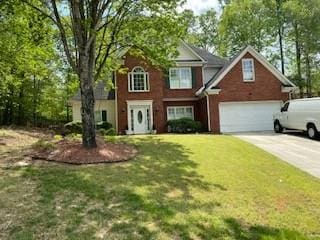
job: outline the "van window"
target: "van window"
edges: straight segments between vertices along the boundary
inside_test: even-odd
[[[282,107],[281,111],[283,112],[287,112],[288,111],[289,103],[288,101],[287,103],[284,103],[286,104]]]

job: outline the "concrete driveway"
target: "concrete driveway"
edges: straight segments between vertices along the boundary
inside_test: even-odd
[[[269,152],[283,160],[287,162],[316,177],[320,178],[320,140],[312,140],[308,139],[305,135],[301,133],[293,132],[281,134],[276,134],[272,132],[256,132],[254,133],[239,133],[234,135],[263,149]]]

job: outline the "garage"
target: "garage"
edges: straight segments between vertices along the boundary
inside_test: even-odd
[[[255,101],[253,102],[223,102],[219,104],[220,126],[220,131],[223,133],[237,132],[258,131],[273,130],[273,114],[280,111],[282,103],[281,101]]]

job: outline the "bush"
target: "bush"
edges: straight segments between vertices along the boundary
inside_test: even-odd
[[[182,119],[173,120],[169,120],[167,123],[168,128],[168,132],[177,133],[191,133],[200,132],[202,128],[201,122],[192,120],[193,119],[185,118],[180,118]]]
[[[75,134],[82,134],[82,123],[80,122],[70,122],[64,125],[64,132],[66,135],[74,133]]]
[[[50,151],[54,149],[54,145],[53,143],[48,141],[44,139],[41,139],[39,140],[32,145],[34,149],[41,151]]]
[[[74,134],[82,134],[82,123],[80,122],[70,122],[64,125],[64,133],[65,135]],[[98,133],[99,131],[100,130],[108,130],[112,128],[112,124],[108,122],[104,121],[96,123],[96,129]]]
[[[106,130],[102,128],[96,131],[98,132],[98,133],[103,136],[115,136],[116,134],[116,132],[114,128],[110,128],[107,130]]]
[[[103,129],[108,130],[112,128],[112,124],[108,122],[104,121],[100,121],[102,122],[98,122],[96,125],[96,129],[98,130]]]

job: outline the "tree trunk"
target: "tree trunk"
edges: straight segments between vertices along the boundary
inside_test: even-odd
[[[303,98],[303,85],[301,69],[301,50],[300,46],[299,35],[298,24],[296,23],[294,23],[295,35],[295,40],[296,54],[296,58],[297,74],[299,90],[300,94],[300,98]]]
[[[33,103],[32,110],[33,122],[33,126],[36,126],[36,112],[37,96],[36,80],[36,77],[34,73],[33,78]]]
[[[284,54],[283,51],[283,24],[281,20],[281,7],[282,3],[281,0],[277,0],[277,10],[278,26],[278,30],[279,44],[280,50],[281,66],[282,74],[285,74]]]
[[[306,53],[306,69],[307,91],[307,96],[308,98],[312,97],[312,88],[311,77],[310,60],[309,50],[307,48]]]
[[[85,148],[94,148],[97,146],[96,143],[94,112],[94,101],[95,103],[93,92],[93,79],[94,81],[93,72],[93,68],[91,67],[89,58],[88,54],[83,51],[79,57],[79,67],[80,65],[79,74],[80,81],[81,97],[81,106],[82,124],[83,130],[82,139],[82,143]]]
[[[282,35],[280,27],[279,28],[279,40],[280,50],[281,66],[282,74],[285,74],[285,66],[284,61],[283,46]]]
[[[24,103],[23,105],[24,93],[24,88],[23,83],[20,87],[19,95],[18,112],[18,125],[22,125],[24,120],[24,109],[23,107]]]

